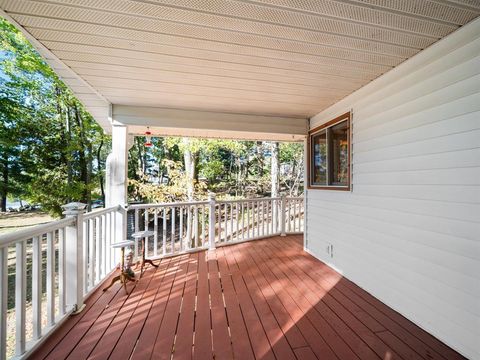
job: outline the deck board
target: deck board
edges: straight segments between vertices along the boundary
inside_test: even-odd
[[[178,325],[176,335],[176,339],[174,349],[174,354],[177,359],[191,359],[193,350],[194,327],[195,321],[195,312],[196,296],[197,282],[198,260],[198,252],[190,257],[186,281],[183,296],[183,301],[178,321]]]
[[[418,327],[324,264],[303,251],[301,235],[271,238],[222,247],[215,250],[186,254],[161,260],[159,268],[149,267],[142,278],[136,283],[129,284],[129,295],[117,284],[104,293],[100,290],[95,291],[86,302],[87,306],[83,312],[68,319],[30,358],[35,359],[237,359],[404,359],[464,359],[461,355]]]

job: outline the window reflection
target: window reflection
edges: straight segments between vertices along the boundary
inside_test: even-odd
[[[350,179],[349,156],[350,147],[349,130],[349,117],[344,120],[340,120],[332,125],[321,128],[310,134],[310,155],[309,184],[321,187],[344,188],[349,188]]]
[[[331,185],[338,185],[343,186],[348,185],[348,131],[347,122],[345,121],[330,128],[330,150],[331,164],[330,181]]]
[[[313,136],[312,144],[313,148],[313,183],[317,185],[327,185],[327,150],[326,133],[324,132]]]

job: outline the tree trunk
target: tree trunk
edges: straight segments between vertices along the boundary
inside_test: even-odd
[[[275,198],[279,196],[279,144],[280,143],[276,142],[271,144],[271,198]],[[272,219],[278,219],[278,216],[279,211],[278,206],[273,206],[272,209]],[[273,223],[278,225],[278,220],[273,221]],[[278,201],[277,204],[278,205]]]
[[[104,178],[102,172],[102,168],[104,168],[104,165],[101,158],[101,150],[103,146],[104,142],[104,138],[102,136],[99,146],[97,150],[97,164],[98,168],[99,182],[101,193],[101,199],[105,207],[105,195],[104,182]]]
[[[73,105],[75,115],[75,119],[77,123],[79,130],[79,138],[80,142],[79,153],[80,180],[82,181],[85,186],[82,196],[83,200],[87,203],[87,210],[91,212],[91,195],[89,187],[90,183],[89,169],[89,165],[87,159],[87,148],[85,138],[85,133],[83,125],[83,120],[76,104]]]
[[[279,142],[274,142],[276,143],[272,143],[271,156],[271,197],[278,197],[279,195]]]
[[[195,163],[190,146],[190,138],[183,138],[184,150],[184,159],[185,169],[187,180],[187,196],[189,201],[193,201],[194,191],[194,185],[195,167]]]
[[[6,212],[7,208],[6,206],[7,204],[8,189],[9,173],[9,169],[8,158],[6,155],[5,157],[2,162],[3,162],[2,180],[1,189],[1,200],[0,207],[2,212]]]

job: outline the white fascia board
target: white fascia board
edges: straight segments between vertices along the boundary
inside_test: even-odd
[[[302,140],[308,132],[308,124],[307,119],[259,115],[228,113],[191,110],[117,105],[113,105],[113,118],[115,122],[128,125],[132,134],[142,135],[148,126],[154,135],[189,136],[221,138],[296,141]]]
[[[351,110],[352,106],[368,96],[371,102],[374,96],[381,98],[383,90],[390,85],[400,80],[407,75],[417,71],[427,66],[436,60],[461,47],[479,38],[480,30],[480,16],[430,46],[374,80],[333,105],[312,117],[310,123],[311,129],[346,112]]]
[[[111,124],[108,119],[108,110],[110,102],[87,82],[77,74],[39,41],[2,9],[0,7],[0,15],[17,28],[33,46],[44,59],[47,63],[70,89],[78,99],[92,115],[98,123],[107,133],[111,133]],[[78,86],[80,83],[82,88],[87,89],[88,93],[83,90],[81,94],[76,92],[72,86]],[[93,98],[94,100],[95,107],[89,107],[87,101]],[[105,103],[104,107],[98,105]],[[83,95],[89,95],[87,96],[83,97]],[[59,74],[60,71],[62,75]]]

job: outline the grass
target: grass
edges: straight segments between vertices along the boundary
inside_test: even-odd
[[[27,212],[22,212],[0,213],[0,234],[2,234],[30,227],[36,225],[45,223],[55,220],[51,216],[47,214],[40,211],[31,211]]]

